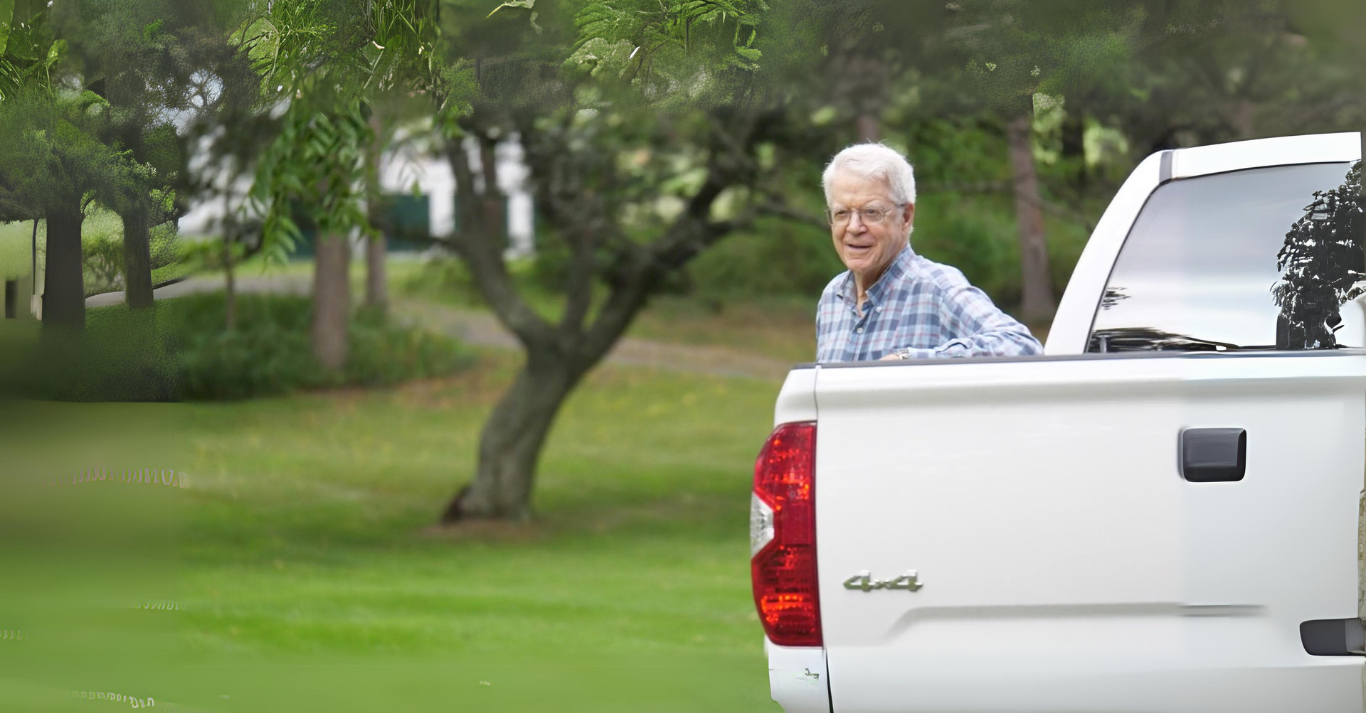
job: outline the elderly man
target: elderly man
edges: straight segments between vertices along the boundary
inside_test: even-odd
[[[909,243],[915,212],[915,181],[912,167],[900,153],[880,144],[863,144],[848,147],[833,158],[822,177],[834,247],[848,270],[834,278],[821,294],[817,316],[817,361],[826,362],[952,357],[1029,355],[1042,353],[1041,345],[1022,324],[1000,311],[982,291],[972,286],[958,269],[933,262],[915,253]]]

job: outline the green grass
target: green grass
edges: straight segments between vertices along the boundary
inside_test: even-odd
[[[544,453],[535,502],[538,518],[526,527],[471,525],[445,531],[431,528],[447,499],[471,476],[480,424],[513,372],[511,356],[487,354],[480,367],[457,377],[381,391],[348,391],[225,404],[81,406],[94,422],[127,423],[154,418],[159,462],[179,458],[189,479],[177,548],[178,600],[187,608],[179,616],[179,652],[162,677],[136,690],[111,683],[97,690],[164,692],[158,698],[207,710],[386,710],[772,711],[758,623],[749,592],[746,523],[753,458],[770,426],[776,383],[606,367],[594,373],[568,403]]]
[[[811,362],[815,359],[815,307],[819,294],[811,297],[780,296],[729,301],[713,301],[691,297],[667,296],[656,298],[640,315],[628,331],[628,336],[702,346],[716,346],[793,363]]]
[[[8,223],[0,223],[0,280],[13,279],[32,273],[32,236],[33,225],[32,221],[19,221]],[[45,225],[40,223],[38,233],[38,243],[41,248],[45,243]]]
[[[151,271],[152,283],[154,286],[161,285],[173,280],[191,276],[194,272],[193,266],[184,261],[177,261]]]

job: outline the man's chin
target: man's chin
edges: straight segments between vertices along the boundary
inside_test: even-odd
[[[874,262],[871,258],[861,257],[860,258],[846,259],[844,263],[847,269],[858,275],[862,275],[874,268]]]

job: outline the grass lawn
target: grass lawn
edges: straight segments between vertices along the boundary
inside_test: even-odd
[[[32,273],[32,253],[33,225],[32,221],[17,221],[9,223],[0,223],[0,279],[13,279]],[[45,225],[40,223],[38,233],[38,245],[45,245]]]
[[[479,367],[457,377],[389,390],[344,391],[228,404],[63,406],[111,423],[156,418],[163,456],[181,459],[191,487],[174,494],[184,502],[175,569],[183,612],[161,614],[179,619],[176,656],[156,681],[159,708],[170,701],[205,711],[383,710],[772,711],[759,625],[749,593],[746,524],[753,458],[770,427],[776,383],[606,366],[590,376],[565,409],[545,451],[535,503],[539,518],[525,527],[473,525],[446,531],[430,528],[448,497],[472,475],[479,426],[516,366],[512,355],[487,353]]]

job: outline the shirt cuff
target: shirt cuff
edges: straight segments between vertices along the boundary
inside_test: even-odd
[[[933,351],[934,355],[938,356],[959,357],[968,357],[972,355],[973,350],[972,345],[965,341],[960,339],[955,339],[944,343]]]

